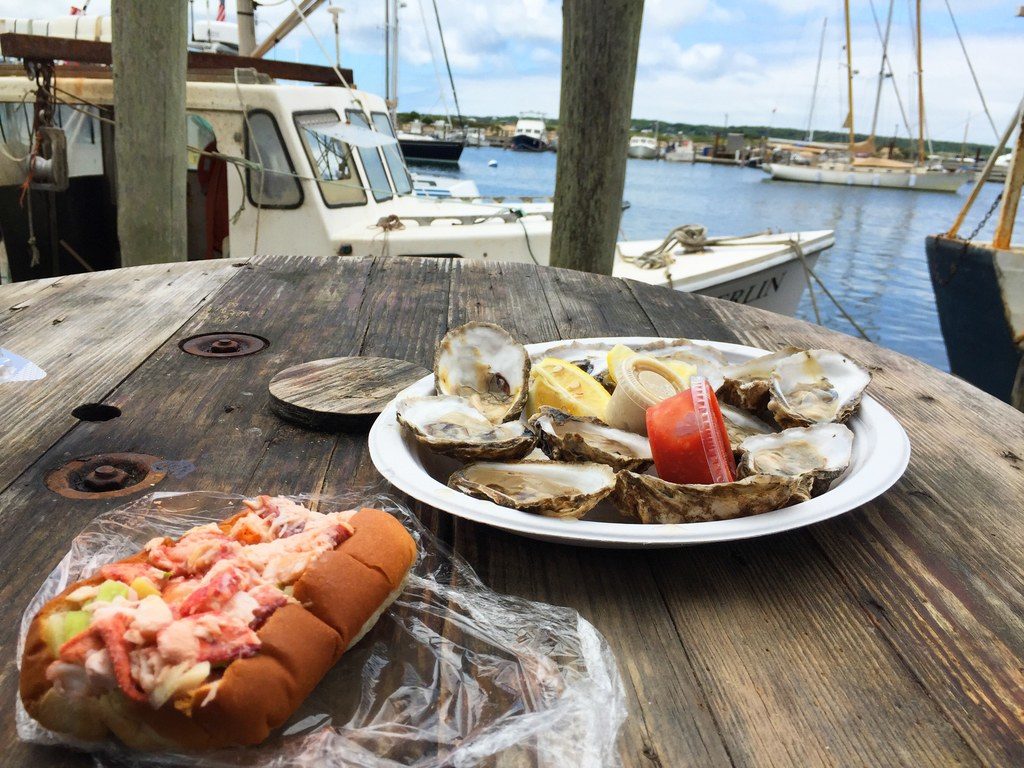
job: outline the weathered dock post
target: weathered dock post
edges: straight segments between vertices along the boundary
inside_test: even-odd
[[[624,187],[628,141],[643,5],[643,0],[564,0],[562,66],[555,206],[551,251],[551,265],[607,274],[612,272]]]
[[[135,0],[112,0],[112,50],[116,127],[115,150],[117,174],[118,232],[122,266],[187,260],[186,208],[186,125],[185,92],[187,52],[187,3],[183,0],[163,0],[159,2],[139,2]]]

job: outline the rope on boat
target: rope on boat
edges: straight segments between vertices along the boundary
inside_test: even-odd
[[[749,238],[772,234],[770,230],[743,236],[707,238],[707,228],[699,224],[684,224],[673,229],[658,246],[637,256],[629,256],[620,253],[622,260],[643,269],[664,269],[669,286],[674,288],[670,270],[676,259],[676,249],[681,247],[683,254],[698,253],[708,250],[710,246],[739,246],[750,245]],[[845,309],[808,263],[801,243],[793,237],[775,240],[763,240],[758,244],[769,245],[776,244],[789,246],[794,252],[802,266],[816,321],[820,326],[821,317],[811,279],[816,282],[843,316],[865,340],[871,341],[870,337]]]

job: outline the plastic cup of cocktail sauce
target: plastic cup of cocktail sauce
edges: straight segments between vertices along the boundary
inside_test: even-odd
[[[690,388],[651,407],[646,412],[646,426],[656,470],[659,477],[665,481],[681,484],[710,484],[734,481],[736,472],[735,462],[723,419],[714,391],[704,377],[692,376],[690,382]]]

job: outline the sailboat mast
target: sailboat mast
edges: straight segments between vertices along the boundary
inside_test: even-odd
[[[880,105],[880,99],[886,72],[886,68],[888,61],[887,49],[890,36],[894,5],[894,0],[890,0],[889,5],[885,30],[882,42],[882,54],[877,86],[875,102],[871,128],[871,137],[874,138],[876,134],[877,122]]]
[[[918,135],[918,159],[922,164],[926,159],[924,147],[924,136],[925,114],[923,87],[922,49],[921,0],[916,1],[917,64],[919,125]]]
[[[852,161],[853,158],[855,140],[854,123],[853,86],[852,79],[853,74],[852,65],[851,36],[850,5],[849,0],[844,0],[845,32],[846,40],[847,73],[848,87],[848,116],[849,138],[849,149]]]
[[[827,25],[827,17],[824,17],[823,22],[820,40],[817,65],[808,119],[808,127],[806,137],[806,141],[812,141],[814,132],[813,127],[813,117],[816,101],[816,96],[819,83]]]

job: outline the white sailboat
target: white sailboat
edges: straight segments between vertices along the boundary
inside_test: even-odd
[[[905,162],[889,158],[875,157],[875,125],[868,140],[859,143],[855,141],[850,18],[849,0],[844,0],[846,40],[848,116],[845,126],[850,131],[844,157],[839,145],[825,143],[781,141],[773,140],[775,150],[789,155],[790,163],[773,162],[763,163],[760,167],[774,179],[797,182],[942,192],[955,192],[970,180],[971,173],[957,170],[948,171],[939,164],[930,165],[926,162],[924,134],[924,106],[921,49],[921,1],[917,0],[917,20],[918,144],[917,162]],[[878,94],[880,95],[887,55],[888,27],[883,42],[883,72],[880,76]],[[875,117],[878,111],[878,96],[876,96]],[[818,78],[816,73],[814,89],[816,94]],[[821,53],[819,49],[818,66],[820,71]],[[809,127],[809,138],[813,138],[813,132]],[[890,2],[889,21],[893,12]],[[814,97],[810,112],[813,116]],[[825,42],[823,25],[822,46]]]

